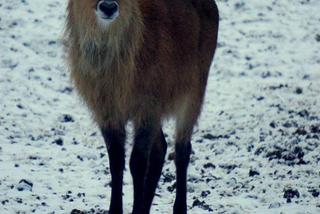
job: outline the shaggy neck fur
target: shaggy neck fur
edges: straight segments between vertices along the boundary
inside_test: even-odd
[[[99,75],[104,74],[107,72],[131,72],[135,67],[135,60],[136,54],[141,46],[143,25],[142,23],[141,16],[137,3],[129,3],[133,1],[126,1],[126,7],[115,21],[108,26],[103,26],[99,24],[95,15],[87,16],[82,16],[73,12],[72,8],[69,10],[66,35],[71,44],[69,44],[72,52],[71,56],[76,56],[81,58],[81,64],[77,70],[84,74]]]
[[[77,7],[80,1],[76,0],[69,3],[66,31],[66,38],[69,55],[69,60],[72,79],[79,92],[94,114],[94,118],[101,126],[111,120],[110,115],[114,118],[127,118],[128,112],[126,106],[130,106],[130,100],[136,65],[136,59],[142,43],[143,24],[139,8],[136,1],[124,0],[120,11],[120,15],[113,23],[106,27],[99,25],[94,11],[83,10],[81,6]],[[107,108],[100,108],[103,106]]]

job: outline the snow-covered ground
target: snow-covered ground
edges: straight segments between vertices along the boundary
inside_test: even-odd
[[[188,201],[189,213],[199,214],[210,213],[320,213],[320,22],[320,0],[286,0],[272,1],[244,0],[217,0],[221,15],[219,45],[210,78],[204,108],[193,138],[193,153],[189,173]],[[104,210],[108,209],[110,194],[108,160],[104,143],[86,108],[80,101],[69,80],[61,39],[65,16],[66,1],[54,0],[0,0],[0,213],[69,213],[73,210]],[[174,196],[174,163],[167,159],[151,213],[171,213]],[[132,205],[132,184],[130,172],[125,170],[124,201],[125,213],[129,213]],[[165,125],[168,141],[172,146],[172,123]],[[130,142],[126,152],[130,154]]]

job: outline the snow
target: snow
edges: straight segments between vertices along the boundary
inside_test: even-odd
[[[320,213],[320,94],[320,12],[320,1],[314,0],[288,1],[218,0],[221,15],[219,45],[210,76],[203,112],[193,137],[193,152],[189,169],[188,192],[189,213]],[[79,98],[70,81],[65,60],[62,37],[65,15],[66,1],[48,0],[13,0],[0,2],[0,190],[0,213],[70,213],[73,209],[84,210],[107,210],[110,196],[108,159],[103,141],[86,108]],[[152,213],[171,213],[174,199],[174,163],[167,158],[152,209]],[[132,206],[132,183],[130,173],[126,169],[124,181],[124,213],[129,213]],[[171,146],[168,153],[172,151],[172,123],[165,123],[165,132]],[[130,141],[127,145],[127,158],[130,153]]]

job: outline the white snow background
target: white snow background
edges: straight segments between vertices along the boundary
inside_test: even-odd
[[[189,213],[199,214],[210,213],[320,213],[320,64],[320,0],[281,0],[277,1],[241,0],[217,0],[221,16],[219,40],[219,45],[210,75],[203,112],[193,137],[193,152],[189,169],[188,190],[188,203]],[[110,194],[110,177],[105,145],[97,128],[90,118],[90,114],[77,95],[70,81],[62,45],[62,36],[65,18],[66,1],[50,0],[0,0],[0,214],[27,213],[70,213],[73,209],[98,213],[108,209]],[[152,209],[152,213],[171,213],[175,194],[174,186],[175,164],[167,158]],[[132,206],[132,182],[128,167],[124,179],[124,201],[125,213],[129,213]],[[172,151],[172,123],[165,123],[165,130],[170,147],[168,154]],[[131,152],[130,139],[127,145],[127,158]]]

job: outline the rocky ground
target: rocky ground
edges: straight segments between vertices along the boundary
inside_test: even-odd
[[[219,45],[209,81],[205,105],[193,138],[193,151],[188,180],[188,205],[189,213],[201,214],[206,213],[320,213],[320,31],[320,1],[314,0],[279,1],[229,0],[217,0],[221,15]],[[66,2],[55,0],[13,0],[0,2],[0,213],[103,213],[108,209],[110,195],[108,159],[103,141],[86,108],[81,102],[69,80],[61,38],[65,17]],[[174,199],[175,187],[174,163],[167,158],[151,213],[170,213]],[[132,206],[132,183],[129,170],[125,171],[124,199],[125,213],[129,213]],[[172,121],[164,125],[168,142],[172,145]],[[129,138],[127,149],[128,156],[131,148]]]

